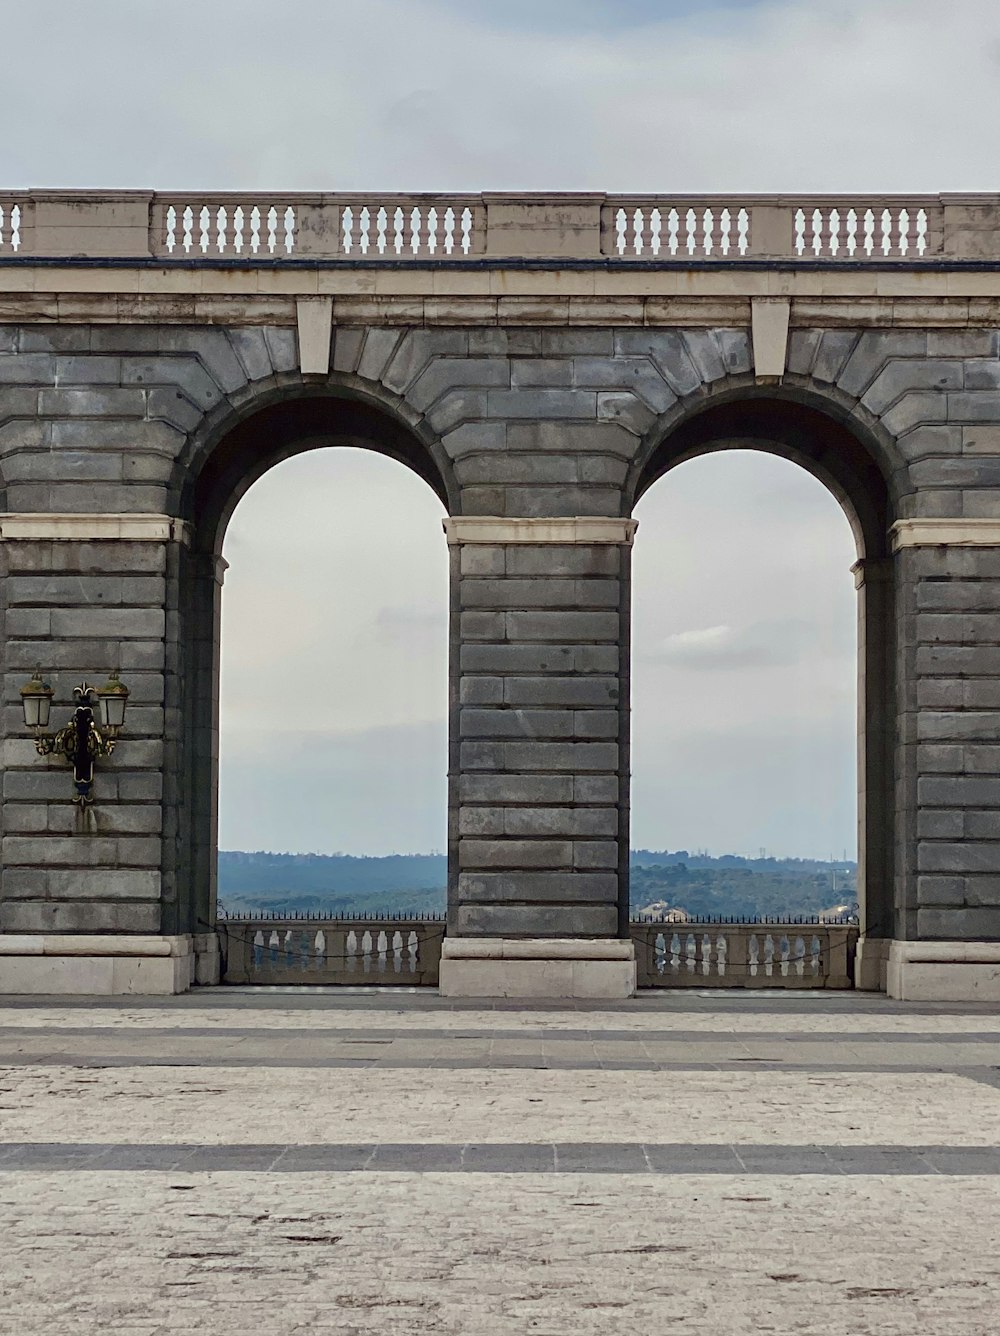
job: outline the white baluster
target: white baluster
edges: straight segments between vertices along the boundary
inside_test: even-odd
[[[650,250],[654,257],[658,257],[661,249],[661,238],[662,216],[659,208],[653,208],[650,214]]]
[[[291,254],[295,247],[295,239],[296,217],[295,211],[293,207],[289,205],[285,209],[283,217],[284,229],[284,246],[286,254]]]
[[[643,244],[645,217],[642,208],[636,207],[633,212],[631,220],[630,253],[639,257],[643,251]]]

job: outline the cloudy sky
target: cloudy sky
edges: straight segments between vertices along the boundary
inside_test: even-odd
[[[406,0],[68,0],[8,4],[2,12],[0,186],[355,190],[595,189],[675,192],[997,190],[1000,178],[1000,7],[992,0]],[[419,480],[382,458],[347,450],[297,458],[272,471],[242,501],[227,537],[221,841],[225,847],[386,852],[444,847],[446,558],[437,500]],[[635,554],[634,845],[828,856],[854,847],[854,621],[851,536],[836,503],[809,477],[782,461],[744,453],[690,462],[656,485],[642,502]],[[314,685],[311,732],[286,723],[261,686],[297,667]]]

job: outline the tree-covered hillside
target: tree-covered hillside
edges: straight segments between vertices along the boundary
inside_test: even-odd
[[[445,912],[447,865],[444,855],[392,855],[383,857],[224,851],[219,854],[219,910],[233,914],[252,912],[343,914],[424,914]],[[696,918],[704,915],[744,917],[818,914],[855,903],[855,865],[795,859],[746,859],[739,856],[641,850],[631,853],[631,911],[661,915],[672,909]]]

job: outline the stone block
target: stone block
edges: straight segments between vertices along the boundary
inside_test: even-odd
[[[576,840],[573,847],[573,867],[580,870],[611,869],[617,868],[619,861],[619,848],[616,840]]]
[[[59,932],[158,933],[161,921],[161,908],[158,900],[147,904],[106,904],[97,902],[13,901],[0,901],[0,932]]]
[[[1000,775],[994,776],[982,775],[970,776],[961,775],[938,775],[919,777],[917,787],[917,799],[920,806],[939,806],[949,808],[980,807],[1000,807]]]
[[[593,419],[597,414],[597,396],[595,392],[573,389],[538,389],[534,390],[496,389],[488,391],[486,416],[493,418],[516,419],[561,418],[572,418]]]
[[[459,800],[464,803],[495,803],[502,804],[515,803],[532,804],[545,803],[566,804],[574,801],[574,782],[572,776],[563,775],[504,774],[464,774],[459,777]]]
[[[463,671],[521,674],[534,673],[617,673],[619,666],[619,651],[617,645],[597,645],[589,646],[549,644],[537,645],[492,644],[488,645],[462,644],[460,651],[460,660]]]
[[[551,328],[540,331],[541,349],[545,357],[573,357],[578,356],[613,357],[615,350],[613,331],[608,329],[563,328]]]
[[[271,365],[276,373],[286,373],[298,370],[298,353],[296,335],[293,329],[285,327],[266,326],[263,332]]]
[[[573,800],[578,803],[606,803],[617,804],[619,796],[619,782],[616,775],[581,774],[574,777],[573,784]]]
[[[583,707],[617,706],[620,688],[618,677],[550,677],[510,677],[495,680],[501,683],[502,698],[505,704],[519,706],[553,706]]]
[[[503,770],[526,771],[538,770],[580,772],[593,771],[616,771],[618,764],[618,746],[614,743],[580,742],[509,742],[503,744]]]
[[[521,868],[525,869],[546,868],[573,868],[573,843],[568,840],[534,840],[462,838],[459,843],[459,865],[460,869]]]
[[[933,841],[922,841],[918,846],[918,869],[923,872],[939,872],[956,874],[977,873],[1000,873],[1000,841],[986,842],[965,839],[957,842]]]
[[[541,608],[580,610],[618,608],[621,598],[620,586],[617,580],[598,579],[574,580],[541,577],[520,579],[509,577],[505,579],[464,579],[458,591],[462,608],[498,608],[522,610]]]
[[[391,391],[402,394],[417,377],[431,359],[437,357],[448,357],[459,358],[469,355],[469,334],[462,330],[428,329],[412,329],[406,331],[390,363],[382,376],[382,383]]]
[[[932,940],[937,939],[959,942],[1000,939],[1000,909],[988,908],[919,908],[917,916],[919,938]],[[1000,964],[996,971],[1000,979]]]
[[[506,613],[506,631],[508,639],[515,641],[536,641],[540,640],[556,642],[577,641],[583,642],[598,641],[617,641],[620,631],[620,619],[617,613],[564,611],[547,611],[543,612],[517,611]]]
[[[636,988],[636,967],[634,961],[496,960],[449,960],[441,961],[440,995],[447,997],[493,997],[535,999],[600,999],[604,1000],[623,999],[633,996]]]
[[[573,711],[566,710],[484,709],[464,708],[460,712],[459,730],[462,737],[487,737],[572,738],[576,732]]]
[[[505,561],[506,549],[502,546],[468,544],[461,547],[460,568],[462,576],[485,576],[502,577],[505,573]]]
[[[718,342],[710,330],[688,330],[683,333],[684,346],[689,359],[696,369],[702,382],[707,384],[723,379],[726,374],[726,369]]]
[[[456,390],[443,395],[429,410],[426,415],[427,421],[435,432],[442,437],[454,432],[465,423],[491,416],[503,416],[499,414],[489,414],[488,409],[487,391],[473,390],[460,391]]]
[[[227,329],[226,333],[248,381],[260,380],[271,376],[274,370],[271,361],[266,333],[263,328],[250,326],[232,326]]]
[[[590,453],[599,453],[626,460],[633,459],[638,444],[633,433],[624,427],[608,421],[576,421],[564,422],[544,420],[532,422],[514,422],[504,425],[506,445],[510,450],[530,453],[543,452],[570,453],[579,456]]]
[[[537,545],[510,545],[506,550],[506,574],[512,577],[546,576],[551,577],[619,577],[621,556],[618,544],[588,545],[541,544]]]
[[[944,907],[963,906],[965,902],[965,877],[957,876],[924,875],[917,877],[917,895],[918,905],[922,907],[929,906]]]
[[[625,391],[598,392],[596,411],[599,419],[620,424],[639,438],[649,431],[656,421],[656,414],[631,392]]]
[[[963,366],[960,361],[907,359],[890,361],[878,373],[860,401],[873,414],[880,415],[905,394],[914,391],[930,391],[939,392],[962,389],[963,384]]]
[[[580,904],[564,905],[510,904],[467,904],[459,904],[456,917],[457,930],[460,935],[538,937],[612,937],[617,930],[617,908],[612,905]]]
[[[584,872],[492,873],[460,873],[458,887],[458,899],[463,902],[508,904],[512,902],[549,903],[569,904],[595,902],[607,905],[616,903],[618,891],[617,874],[601,872]]]
[[[507,438],[508,430],[507,424],[503,422],[468,422],[443,436],[442,445],[447,455],[451,458],[457,460],[467,456],[505,450],[508,444]]]
[[[460,700],[463,705],[498,705],[503,703],[504,695],[504,679],[497,677],[479,677],[463,676],[460,680]]]
[[[574,725],[573,734],[576,738],[585,739],[617,738],[621,728],[621,719],[617,710],[576,710],[573,719]]]
[[[860,335],[843,369],[838,375],[836,383],[846,393],[860,398],[888,361],[895,358],[927,358],[927,332],[920,330],[900,330],[886,331],[866,330]]]
[[[511,363],[505,358],[450,359],[434,359],[407,389],[406,400],[419,412],[425,412],[445,394],[460,388],[486,389],[497,388],[509,388],[512,382]],[[358,373],[363,375],[364,357]]]

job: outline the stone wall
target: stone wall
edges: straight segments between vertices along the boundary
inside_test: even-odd
[[[871,697],[880,712],[869,728],[894,739],[894,800],[869,794],[867,866],[896,879],[873,923],[873,934],[934,939],[1000,938],[1000,844],[995,822],[1000,776],[1000,343],[995,329],[793,327],[782,386],[758,385],[747,328],[473,327],[342,326],[334,330],[329,377],[302,376],[291,325],[28,324],[0,327],[0,472],[9,517],[35,517],[37,537],[7,525],[0,548],[4,705],[1,927],[7,931],[194,931],[211,916],[217,588],[214,559],[227,506],[205,490],[236,429],[261,409],[324,394],[366,410],[371,447],[419,461],[459,520],[625,519],[639,491],[673,460],[671,443],[708,407],[760,400],[822,412],[843,429],[886,492],[884,513],[844,445],[814,446],[792,423],[774,447],[834,481],[862,540],[866,561],[884,561],[889,595],[865,628],[866,667],[888,662],[889,687]],[[460,934],[608,935],[620,930],[628,827],[628,531],[595,542],[582,528],[566,541],[503,528],[474,538],[454,527],[451,927]],[[85,827],[77,826],[66,768],[38,759],[20,721],[17,688],[37,665],[55,680],[62,703],[81,676],[95,680],[117,665],[133,691],[126,739],[97,777],[97,803]],[[227,463],[228,503],[273,460],[261,446],[238,479],[239,451]],[[97,536],[105,516],[147,516],[139,537]],[[358,439],[356,423],[348,433],[331,409],[329,440]],[[83,527],[52,532],[60,514]]]

